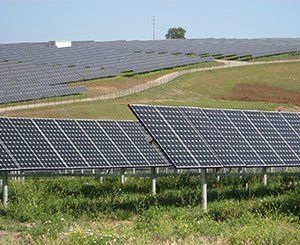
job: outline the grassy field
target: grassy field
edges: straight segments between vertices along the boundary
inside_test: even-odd
[[[121,185],[119,179],[105,179],[102,185],[97,178],[86,177],[27,178],[23,181],[10,181],[10,204],[7,210],[0,206],[0,244],[10,244],[300,244],[300,184],[299,180],[288,177],[270,177],[268,186],[264,187],[260,178],[254,177],[240,178],[222,178],[219,183],[212,177],[208,178],[209,184],[209,210],[207,214],[203,212],[200,205],[200,180],[197,176],[189,177],[184,175],[180,177],[170,177],[158,178],[158,193],[155,198],[150,194],[151,184],[149,179],[135,178],[129,178],[125,184]],[[249,189],[245,188],[245,183],[249,183]]]
[[[223,69],[219,70],[200,72],[185,75],[165,85],[137,94],[114,100],[74,104],[10,112],[4,114],[10,116],[46,117],[65,118],[85,118],[108,119],[133,119],[134,117],[127,107],[128,103],[158,104],[167,105],[183,105],[204,107],[225,108],[237,108],[250,109],[273,110],[280,107],[285,107],[289,109],[298,110],[300,94],[300,62],[294,62],[294,63],[258,65]],[[260,92],[260,96],[253,91],[253,86]]]

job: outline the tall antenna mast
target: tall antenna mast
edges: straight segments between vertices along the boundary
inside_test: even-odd
[[[153,34],[153,40],[155,40],[155,24],[156,26],[155,20],[155,16],[153,16],[152,20]]]

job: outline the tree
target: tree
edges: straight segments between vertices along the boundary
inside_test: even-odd
[[[165,34],[166,39],[185,39],[185,35],[186,31],[184,28],[180,27],[172,27],[174,28],[170,28],[166,34],[166,36]]]

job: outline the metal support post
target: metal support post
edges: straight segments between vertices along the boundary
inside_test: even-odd
[[[157,173],[157,169],[153,167],[152,169],[151,167],[151,172],[152,192],[153,196],[157,195],[156,194],[156,181]]]
[[[265,167],[263,167],[262,171],[263,169],[263,182],[264,186],[267,186],[267,168]]]
[[[220,174],[219,173],[220,171],[217,167],[216,170],[217,178],[216,176],[217,180],[218,183],[220,180]]]
[[[7,177],[7,172],[3,171],[5,172],[2,172],[2,202],[5,208],[6,206],[7,208],[8,200],[8,192]]]
[[[207,212],[207,186],[206,173],[206,169],[204,168],[202,169],[201,170],[201,188],[202,202],[202,206],[204,211]]]
[[[126,175],[125,177],[126,171],[126,169],[122,169],[121,172],[122,172],[121,179],[121,183],[122,185],[126,183],[125,182],[127,181]]]

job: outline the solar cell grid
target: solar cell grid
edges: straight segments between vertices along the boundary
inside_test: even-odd
[[[279,164],[284,165],[284,163],[278,156],[274,150],[270,147],[266,141],[252,123],[253,122],[249,121],[242,111],[232,111],[228,110],[230,111],[224,111],[228,117],[233,123],[241,133],[245,139],[249,142],[255,151],[263,161],[266,166],[281,165]]]
[[[83,156],[87,163],[90,167],[97,167],[101,166],[104,167],[108,167],[110,166],[106,159],[105,159],[99,151],[93,144],[90,139],[86,136],[85,132],[81,130],[81,129],[75,120],[56,120],[60,127],[78,150],[82,156]]]
[[[118,125],[116,122],[110,121],[98,121],[98,123],[117,148],[118,148],[121,153],[127,160],[129,163],[128,159],[130,159],[130,165],[135,166],[146,166],[150,164],[147,161],[137,148],[131,141]]]
[[[266,117],[260,112],[250,111],[246,111],[244,112],[248,119],[253,123],[256,128],[267,142],[269,146],[273,149],[281,160],[285,165],[295,165],[299,163],[299,159],[295,153],[292,149],[284,140],[281,136],[276,130],[270,123]]]
[[[49,119],[50,120],[44,119],[36,119],[35,122],[37,126],[43,133],[47,138],[56,151],[61,157],[67,166],[67,167],[72,168],[85,168],[90,167],[80,154],[77,149],[73,146],[67,137],[56,123],[55,120]]]
[[[219,166],[228,167],[255,167],[278,166],[300,166],[299,153],[300,142],[298,133],[300,116],[296,113],[280,113],[234,110],[208,109],[185,107],[148,106],[140,105],[130,105],[130,107],[143,125],[176,167],[195,167],[193,160],[197,160],[198,167],[218,167],[211,164],[213,158],[207,158],[201,153],[208,149],[213,157],[217,156],[217,160],[221,160]],[[199,157],[204,160],[202,165],[199,164]],[[185,158],[191,156],[191,161],[186,161]],[[202,152],[198,151],[201,147]],[[178,156],[172,152],[178,153]]]
[[[61,168],[65,168],[66,166],[65,164],[59,157],[35,125],[31,119],[18,118],[16,119],[10,119],[11,123],[22,137],[24,141],[29,143],[31,149],[38,158],[45,169],[50,169],[54,168],[56,169]]]
[[[280,113],[267,112],[263,112],[264,115],[276,129],[278,133],[282,136],[287,143],[294,151],[299,157],[300,155],[300,150],[299,137],[296,132],[292,129],[286,120],[284,119]]]
[[[132,141],[138,148],[141,153],[146,158],[148,163],[152,166],[159,166],[166,165],[162,158],[159,154],[154,148],[155,147],[149,147],[149,143],[146,138],[146,133],[142,131],[141,126],[136,123],[129,122],[123,121],[116,122],[124,131],[130,138]]]
[[[13,156],[19,165],[22,169],[31,169],[35,167],[36,166],[43,168],[45,167],[42,164],[33,152],[29,145],[24,140],[19,134],[14,127],[10,122],[8,118],[1,118],[0,121],[0,131],[1,139],[8,150]]]
[[[222,166],[220,160],[216,156],[215,152],[211,149],[207,143],[200,134],[198,134],[193,125],[190,124],[183,116],[178,108],[166,107],[156,107],[156,109],[168,124],[178,136],[187,148],[198,162],[198,166],[202,166],[204,165],[214,167]]]
[[[178,109],[173,107],[155,107],[152,111],[151,107],[144,106],[140,108],[133,106],[133,110],[137,112],[137,117],[146,116],[141,120],[147,128],[149,126],[150,133],[157,138],[157,142],[159,143],[176,167],[193,167],[212,166],[218,167],[222,166],[219,159],[216,156],[211,150],[208,145],[182,115]]]
[[[229,144],[226,139],[213,124],[210,119],[210,117],[207,117],[205,112],[200,109],[192,108],[180,108],[180,111],[184,113],[184,116],[190,120],[190,121],[205,140],[210,146],[216,154],[221,161],[224,166],[228,165],[229,166],[244,166],[245,164],[242,159],[238,156]],[[222,124],[222,118],[218,118],[215,114],[214,120],[220,121]]]
[[[155,108],[144,106],[131,106],[134,112],[149,132],[157,142],[164,151],[166,155],[171,161],[175,166],[182,167],[198,167],[199,165],[195,159],[184,145],[182,141],[174,132],[169,126],[166,122],[157,112]]]
[[[300,118],[299,114],[295,113],[284,113],[282,112],[281,114],[286,121],[287,121],[290,126],[295,132],[300,138]]]
[[[94,144],[99,150],[107,160],[111,166],[116,167],[125,167],[130,165],[120,152],[120,151],[116,150],[116,149],[113,143],[98,124],[97,122],[93,121],[78,121],[78,123],[84,131],[87,136],[94,142]]]
[[[0,171],[3,170],[15,170],[19,169],[19,165],[18,165],[7,151],[7,149],[3,146],[3,142],[0,142]]]

